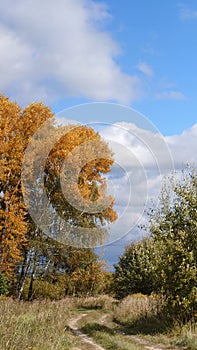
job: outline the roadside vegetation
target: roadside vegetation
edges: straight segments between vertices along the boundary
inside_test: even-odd
[[[7,298],[1,297],[0,302],[0,349],[5,350],[9,349],[10,350],[18,349],[25,350],[64,350],[71,349],[73,345],[79,343],[75,337],[68,331],[66,331],[66,321],[71,315],[71,304],[70,300],[63,300],[58,302],[58,303],[47,300],[41,301],[35,301],[31,303],[25,302],[21,302]]]
[[[182,349],[195,350],[197,346],[196,326],[191,323],[181,326],[177,324],[176,327],[163,327],[162,322],[166,320],[157,318],[156,315],[158,309],[157,304],[152,303],[152,298],[138,294],[127,297],[120,301],[108,296],[103,296],[91,298],[67,298],[59,301],[41,300],[30,302],[18,301],[5,297],[0,297],[0,348],[4,350],[55,350],[80,349],[85,350],[94,349],[83,343],[80,337],[73,333],[69,327],[69,321],[85,313],[86,317],[81,317],[77,323],[78,329],[94,339],[96,343],[102,345],[105,349],[116,350],[142,350],[149,346],[157,348],[162,345],[164,349]]]

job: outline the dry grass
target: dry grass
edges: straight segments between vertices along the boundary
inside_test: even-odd
[[[69,331],[68,320],[76,317],[81,313],[80,309],[83,308],[89,309],[87,317],[83,319],[83,324],[79,322],[79,326],[99,343],[103,345],[106,349],[118,349],[139,350],[143,348],[140,344],[136,344],[132,334],[137,334],[141,339],[150,341],[153,344],[163,343],[165,347],[178,346],[191,350],[197,349],[196,327],[187,325],[183,327],[160,333],[159,326],[161,320],[157,318],[161,308],[161,303],[157,297],[148,297],[140,295],[134,295],[126,298],[116,305],[116,301],[112,298],[107,296],[101,296],[97,298],[65,299],[58,301],[52,301],[46,300],[30,302],[20,302],[4,297],[0,297],[0,350],[76,350],[92,350],[91,345],[83,344],[81,339]],[[123,333],[130,334],[130,337],[125,337]],[[113,322],[113,316],[119,324]]]
[[[144,319],[147,318],[153,317],[157,317],[160,312],[161,312],[162,306],[162,299],[158,296],[156,295],[148,296],[141,294],[133,294],[123,299],[115,309],[114,312],[114,319],[119,322],[125,324],[131,324],[142,318]]]
[[[71,334],[67,331],[65,331],[67,320],[70,316],[71,312],[72,302],[68,299],[56,302],[46,301],[36,301],[32,303],[24,302],[19,302],[6,298],[0,298],[0,349],[5,350],[50,350],[64,350],[72,348],[72,343],[74,346],[75,340]]]
[[[138,335],[143,339],[151,341],[154,344],[162,343],[167,347],[178,347],[190,350],[196,350],[197,348],[196,324],[192,323],[182,326],[180,324],[177,326],[169,321],[167,317],[162,311],[162,306],[164,305],[164,301],[157,295],[147,296],[140,294],[134,294],[136,295],[131,295],[122,300],[116,308],[115,308],[113,317],[114,321],[121,325],[122,330],[126,333],[132,335]]]
[[[107,295],[100,295],[102,296],[95,297],[79,298],[75,299],[75,304],[78,308],[93,309],[102,309],[107,311],[112,310],[113,307],[116,302],[117,301],[113,298]]]

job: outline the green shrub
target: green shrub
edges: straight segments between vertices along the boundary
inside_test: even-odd
[[[2,295],[7,296],[9,292],[10,284],[8,280],[4,274],[2,273],[0,273],[0,295]]]
[[[153,238],[161,257],[161,262],[157,267],[157,275],[161,276],[161,284],[160,289],[166,297],[166,310],[171,317],[180,322],[184,323],[192,319],[197,312],[197,221],[197,171],[186,167],[183,172],[182,179],[179,181],[175,179],[168,184],[169,187],[163,189],[159,206],[151,216],[151,221],[150,230]]]
[[[153,239],[147,238],[127,246],[124,253],[120,258],[118,263],[114,266],[115,268],[113,288],[116,298],[121,299],[125,297],[130,294],[139,293],[148,295],[153,292],[157,291],[158,281],[158,277],[156,273],[156,267],[159,261],[158,255],[152,240]]]
[[[65,290],[60,283],[56,283],[54,284],[51,282],[44,280],[38,279],[34,281],[33,288],[33,299],[40,299],[59,300],[65,297]],[[28,293],[30,280],[28,279],[27,278],[26,284],[23,291],[23,299],[26,300],[28,299]]]

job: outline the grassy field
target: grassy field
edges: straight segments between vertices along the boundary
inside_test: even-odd
[[[12,299],[4,298],[0,298],[0,350],[8,350],[64,350],[71,349],[80,345],[80,343],[77,337],[67,330],[67,320],[73,316],[72,307],[72,301],[68,299],[56,302],[48,301],[35,301],[31,303],[14,301]]]
[[[165,349],[179,349],[197,350],[197,339],[195,335],[195,326],[188,325],[169,329],[162,318],[158,318],[160,304],[156,298],[149,298],[141,295],[137,295],[128,297],[119,303],[112,298],[107,296],[103,296],[96,298],[73,299],[69,298],[59,301],[48,301],[20,302],[7,298],[0,297],[0,350],[65,350],[69,349],[76,350],[93,350],[93,347],[83,343],[82,339],[71,331],[69,327],[69,320],[74,319],[85,313],[87,315],[80,318],[77,325],[82,332],[87,334],[106,349],[110,350],[141,350],[151,346],[156,349],[159,343]]]

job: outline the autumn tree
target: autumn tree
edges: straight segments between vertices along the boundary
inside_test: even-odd
[[[42,267],[44,271],[49,264],[49,260],[45,259],[46,264],[37,265],[40,258],[45,256],[47,244],[56,245],[57,240],[60,244],[73,245],[81,249],[87,246],[91,248],[104,239],[106,231],[105,224],[116,219],[116,213],[113,209],[113,198],[105,196],[106,180],[102,175],[109,171],[113,162],[111,153],[107,145],[93,129],[85,126],[71,126],[63,127],[55,125],[51,111],[41,103],[32,104],[23,110],[2,95],[0,99],[1,131],[1,165],[3,170],[0,181],[1,209],[0,213],[2,218],[0,242],[1,271],[11,276],[15,267],[19,274],[19,282],[18,289],[20,298],[27,275],[31,274],[30,293],[31,294],[33,280],[38,270],[39,275]],[[34,217],[34,212],[42,215]],[[61,188],[64,183],[65,193]],[[46,243],[46,237],[51,238]]]
[[[82,249],[67,246],[55,243],[57,245],[50,245],[46,246],[47,251],[45,251],[45,256],[43,251],[38,257],[37,266],[37,275],[33,291],[36,295],[36,289],[37,281],[43,280],[43,286],[45,282],[57,287],[62,297],[69,295],[74,296],[93,296],[103,291],[104,287],[105,266],[104,262],[99,260],[99,258],[95,253],[93,249],[88,248]]]
[[[31,268],[32,277],[31,282],[36,273],[36,259],[37,251],[41,249],[35,249],[34,241],[42,243],[43,236],[41,232],[43,228],[45,234],[55,240],[63,244],[76,246],[81,249],[87,247],[93,248],[98,243],[102,243],[106,236],[106,229],[102,228],[107,223],[116,219],[116,213],[113,209],[114,202],[112,197],[108,197],[103,210],[102,205],[106,199],[105,191],[106,187],[106,179],[101,175],[108,172],[113,162],[111,152],[108,148],[106,143],[102,141],[99,134],[94,132],[92,128],[81,126],[54,127],[53,121],[50,121],[47,126],[42,128],[36,136],[31,144],[30,150],[25,160],[25,181],[28,189],[26,198],[26,202],[31,209],[31,215],[33,212],[33,223],[30,217],[31,229],[31,241],[33,239],[32,249],[25,256],[24,266],[29,266],[30,254],[32,257],[33,265]],[[28,271],[26,267],[19,286],[20,291]],[[62,181],[65,185],[66,189],[64,194],[62,188]],[[67,169],[61,170],[67,161]],[[32,282],[29,287],[32,291]],[[43,184],[39,179],[44,179]],[[94,204],[94,210],[90,207]],[[36,230],[34,227],[37,223]],[[45,194],[46,189],[47,197]]]
[[[5,273],[8,277],[12,276],[15,265],[22,257],[22,252],[27,242],[27,237],[28,225],[26,208],[23,201],[21,187],[21,167],[23,160],[24,151],[31,137],[37,129],[43,122],[52,116],[50,110],[41,103],[31,105],[22,111],[20,107],[1,94],[0,97],[0,164],[1,168],[0,181],[0,215],[1,219],[0,234],[0,270]]]
[[[72,231],[74,231],[73,243],[78,246],[82,241],[82,247],[87,245],[93,246],[99,243],[103,243],[102,230],[98,229],[106,223],[114,221],[117,217],[116,213],[113,209],[114,202],[112,197],[108,197],[108,202],[104,208],[100,209],[100,205],[102,206],[106,197],[105,193],[106,187],[106,180],[102,175],[110,171],[110,167],[113,163],[111,151],[108,148],[106,143],[102,141],[100,135],[91,128],[83,126],[65,129],[66,133],[62,136],[56,145],[54,146],[47,159],[45,171],[45,186],[47,190],[48,197],[60,216],[64,219],[65,223],[69,222],[69,226],[73,228],[69,233],[70,238],[72,235]],[[61,172],[65,161],[67,164],[65,171]],[[78,173],[76,178],[75,170],[78,166]],[[62,193],[62,183],[66,193]],[[77,236],[75,228],[79,228]],[[96,207],[92,211],[92,205]]]
[[[68,289],[66,293],[77,296],[92,296],[99,293],[103,291],[104,287],[104,280],[105,266],[104,262],[98,260],[98,256],[94,252],[92,249],[78,249],[77,251],[72,249],[70,259],[68,259],[68,264],[70,268]]]
[[[54,241],[49,238],[40,236],[37,240],[34,244],[34,249],[37,242],[36,250],[34,250],[35,255],[29,261],[29,273],[27,274],[23,288],[21,297],[30,300],[33,298],[37,298],[48,297],[52,299],[59,299],[69,295],[74,296],[84,296],[97,294],[103,290],[104,286],[104,282],[105,265],[95,253],[93,249],[87,248],[82,249],[66,246]],[[33,282],[31,271],[34,271]],[[39,244],[38,240],[39,238],[42,240]]]
[[[12,274],[15,263],[21,258],[21,248],[26,242],[25,233],[26,235],[27,225],[25,221],[25,208],[21,199],[20,180],[20,173],[23,150],[23,145],[19,129],[21,110],[15,103],[10,102],[7,98],[0,96],[0,165],[1,169],[0,178],[0,253],[0,271],[5,273],[9,278]]]

